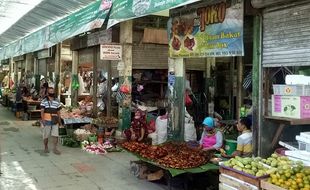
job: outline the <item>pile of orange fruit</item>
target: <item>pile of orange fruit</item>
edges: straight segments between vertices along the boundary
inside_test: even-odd
[[[270,179],[269,177],[268,182],[281,187],[285,189],[292,190],[310,190],[310,168],[304,168],[301,164],[291,168],[287,168],[283,169],[284,168],[278,168],[274,173],[270,174]]]

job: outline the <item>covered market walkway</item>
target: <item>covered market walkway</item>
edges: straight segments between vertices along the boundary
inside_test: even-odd
[[[1,165],[0,190],[44,190],[50,189],[69,190],[97,190],[114,190],[123,189],[138,190],[142,189],[153,190],[159,190],[164,189],[159,185],[143,180],[139,180],[130,174],[130,166],[129,161],[135,158],[127,153],[110,153],[104,156],[94,155],[84,152],[78,148],[70,148],[59,146],[62,153],[59,157],[52,153],[44,154],[40,130],[38,127],[33,127],[32,122],[24,121],[18,121],[10,111],[0,106],[0,153]]]

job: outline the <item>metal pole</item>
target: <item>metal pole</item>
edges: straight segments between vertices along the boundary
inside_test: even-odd
[[[112,70],[111,66],[112,62],[110,61],[106,62],[108,63],[107,68],[107,106],[106,104],[107,111],[107,116],[110,117],[111,115],[112,110],[111,109],[111,94],[112,80],[111,82],[112,78],[112,72],[111,74]]]

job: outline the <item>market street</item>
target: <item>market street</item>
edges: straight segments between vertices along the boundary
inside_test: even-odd
[[[1,156],[1,170],[2,174],[0,178],[0,190],[44,190],[48,189],[71,190],[83,190],[87,189],[92,190],[96,189],[109,190],[127,189],[134,190],[140,190],[144,189],[153,190],[159,190],[164,189],[159,185],[135,178],[130,172],[129,167],[129,161],[135,158],[127,153],[108,153],[106,156],[94,155],[84,152],[79,148],[71,148],[60,146],[62,153],[59,157],[52,153],[44,154],[42,140],[39,127],[30,126],[34,121],[18,121],[9,110],[0,106],[0,134]]]

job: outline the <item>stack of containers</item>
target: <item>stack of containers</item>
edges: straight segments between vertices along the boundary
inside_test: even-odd
[[[288,156],[289,159],[295,161],[300,161],[304,163],[304,165],[309,167],[310,165],[310,132],[301,132],[300,135],[295,136],[298,143],[298,149],[300,150],[289,150],[285,151],[285,155]]]
[[[298,141],[299,146],[299,150],[303,150],[309,152],[310,152],[310,132],[301,132],[300,135],[296,136],[296,140]]]
[[[281,117],[291,118],[296,119],[301,119],[310,118],[310,77],[305,76],[301,75],[286,75],[286,85],[278,84],[273,85],[273,89],[274,93],[272,96],[272,116]]]

